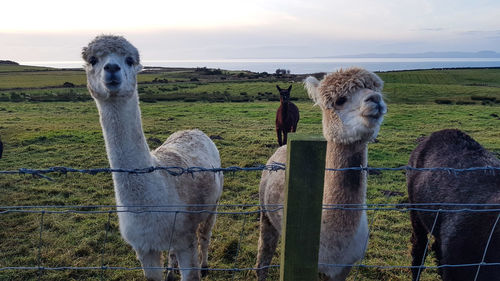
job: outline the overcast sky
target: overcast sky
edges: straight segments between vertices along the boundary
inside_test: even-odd
[[[154,1],[150,0],[130,1],[91,0],[85,1],[53,0],[18,0],[3,2],[1,6],[0,23],[0,58],[18,61],[79,61],[81,49],[97,34],[122,34],[138,47],[144,60],[218,59],[223,58],[302,58],[367,53],[408,53],[434,51],[470,51],[491,50],[500,52],[500,1],[496,0],[275,0],[202,0]]]

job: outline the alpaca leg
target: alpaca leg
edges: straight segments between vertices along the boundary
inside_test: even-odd
[[[413,230],[411,238],[412,246],[412,252],[411,250],[412,258],[412,266],[421,266],[422,264],[423,257],[427,243],[427,232],[425,228],[420,221],[415,211],[411,211],[410,214]],[[421,273],[422,269],[416,268],[412,268],[412,280],[417,281],[419,278],[419,272]]]
[[[178,260],[179,268],[181,276],[181,281],[200,281],[201,279],[200,274],[200,270],[198,269],[200,266],[198,258],[197,244],[196,237],[188,236],[190,237],[185,237],[185,241],[189,241],[182,249],[176,250],[177,260]]]
[[[440,237],[435,237],[435,240],[431,247],[435,254],[437,263],[438,263],[438,266],[442,265],[443,259],[441,248],[441,242]],[[446,270],[442,268],[438,268],[438,274],[443,277],[443,270]],[[452,279],[442,279],[445,280],[454,280]]]
[[[163,277],[163,257],[162,252],[153,250],[147,251],[136,251],[137,258],[139,259],[143,268],[144,274],[148,281],[161,281]],[[159,268],[157,269],[152,269],[151,267]]]
[[[168,266],[169,268],[173,268],[168,272],[166,280],[169,281],[173,281],[177,280],[176,275],[178,275],[178,270],[174,270],[174,268],[178,268],[178,263],[176,255],[172,251],[169,253]]]
[[[287,133],[288,133],[285,129],[283,132],[283,138],[284,136],[283,141],[283,145],[287,144]]]
[[[260,234],[258,244],[258,251],[256,268],[262,268],[256,270],[256,274],[259,281],[266,280],[268,271],[268,269],[263,267],[269,266],[275,252],[279,237],[279,233],[271,223],[269,219],[265,213],[261,211],[260,222]]]
[[[200,249],[200,256],[201,268],[208,269],[208,250],[211,237],[212,233],[212,229],[215,223],[216,219],[216,214],[210,214],[206,221],[202,222],[199,226],[197,236],[198,234],[198,242]],[[208,270],[202,270],[201,274],[203,278],[208,274]]]
[[[282,141],[281,130],[277,128],[276,131],[277,133],[277,137],[279,146],[282,146],[283,145]]]

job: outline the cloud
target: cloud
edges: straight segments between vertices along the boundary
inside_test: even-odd
[[[146,59],[248,58],[263,57],[271,58],[300,57],[311,57],[365,53],[446,51],[448,47],[452,50],[473,51],[487,49],[498,50],[499,23],[497,19],[500,12],[500,2],[481,0],[474,1],[452,0],[433,1],[429,0],[263,0],[244,1],[222,0],[203,1],[199,0],[163,1],[143,0],[140,5],[131,0],[122,0],[118,6],[114,1],[90,0],[75,9],[73,2],[58,0],[34,1],[8,1],[2,5],[3,13],[0,19],[0,54],[6,58],[21,60],[79,60],[80,48],[98,33],[115,33],[124,35],[137,45]]]
[[[440,32],[445,30],[444,28],[436,27],[434,28],[422,28],[414,30],[416,31],[425,31],[436,32]]]

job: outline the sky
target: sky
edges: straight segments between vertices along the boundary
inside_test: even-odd
[[[500,1],[495,0],[273,0],[205,0],[155,1],[151,0],[131,1],[94,0],[82,1],[54,0],[18,0],[3,2],[0,17],[0,60],[29,61],[80,61],[81,48],[98,34],[112,34],[123,35],[139,49],[143,60],[159,60],[269,58],[305,58],[370,53],[413,53],[433,51],[451,51],[474,52],[484,50],[500,51]]]

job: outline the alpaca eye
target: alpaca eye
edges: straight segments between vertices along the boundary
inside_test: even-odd
[[[342,97],[338,98],[335,102],[336,107],[337,106],[341,106],[348,100],[344,97]]]
[[[134,61],[132,57],[127,57],[125,63],[126,61],[127,65],[132,66],[134,63]]]
[[[95,64],[97,64],[98,60],[96,57],[92,56],[91,56],[88,61],[93,67]]]

